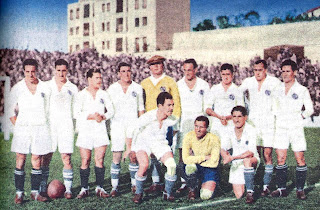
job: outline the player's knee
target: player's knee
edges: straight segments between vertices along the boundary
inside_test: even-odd
[[[131,151],[129,155],[130,161],[131,163],[136,164],[137,163],[137,159],[136,154],[134,151]]]
[[[177,175],[176,174],[176,164],[174,158],[171,157],[167,159],[164,163],[164,164],[167,168],[167,174],[171,176]]]
[[[201,189],[200,192],[200,198],[203,200],[207,200],[211,198],[213,194],[213,191],[211,191],[207,189]]]

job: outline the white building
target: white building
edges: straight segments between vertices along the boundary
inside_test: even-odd
[[[158,50],[167,50],[172,49],[173,34],[177,32],[190,31],[190,0],[79,0],[79,3],[73,3],[68,5],[68,44],[70,53],[85,48],[95,48],[101,53],[107,54],[152,52]]]

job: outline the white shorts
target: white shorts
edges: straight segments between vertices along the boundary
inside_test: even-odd
[[[51,129],[52,145],[52,149],[54,153],[58,148],[58,149],[60,153],[73,153],[74,133],[73,124],[72,120],[71,120],[65,119],[67,120],[55,122],[51,121],[50,126],[51,124]]]
[[[302,127],[292,127],[290,128],[277,128],[276,127],[274,148],[279,149],[287,149],[289,148],[289,144],[291,144],[291,147],[294,152],[302,151],[306,151],[306,142],[304,132],[304,128]]]
[[[141,139],[137,139],[132,148],[132,151],[138,152],[139,151],[145,151],[148,155],[149,157],[152,152],[159,160],[165,153],[170,152],[172,152],[167,140],[154,140],[139,138]]]
[[[83,126],[79,126],[79,132],[76,144],[76,146],[87,149],[91,150],[98,147],[105,146],[110,144],[109,139],[105,125],[104,121],[99,124],[94,123],[90,124],[88,123],[89,126],[86,128]]]
[[[218,136],[221,142],[221,148],[227,148],[231,147],[230,143],[228,142],[224,142],[227,138],[225,137],[229,137],[231,132],[234,132],[234,125],[232,121],[233,120],[229,120],[227,125],[225,126],[221,124],[220,120],[217,119],[217,118],[212,120],[212,124],[210,132]]]
[[[274,118],[266,117],[265,121],[260,119],[250,119],[251,123],[252,122],[256,129],[258,137],[257,140],[256,144],[257,146],[268,147],[272,147],[274,146],[275,132],[275,127]]]
[[[125,149],[126,138],[132,138],[133,132],[133,126],[131,125],[126,125],[123,123],[119,122],[115,122],[113,121],[110,126],[111,145],[111,151],[124,151]]]
[[[47,125],[37,125],[29,126],[18,125],[14,126],[14,133],[12,141],[11,150],[12,152],[24,154],[28,154],[30,153],[36,155],[44,155],[52,152],[52,144],[50,135],[49,126]]]
[[[244,166],[243,161],[233,161],[230,168],[229,179],[229,183],[234,184],[245,184],[244,173]]]

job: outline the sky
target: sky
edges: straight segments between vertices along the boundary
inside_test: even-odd
[[[28,49],[32,50],[36,49],[40,51],[60,51],[67,52],[67,5],[78,0],[0,0],[0,48]],[[252,10],[258,11],[262,24],[267,24],[274,16],[283,17],[292,11],[296,14],[302,13],[315,7],[320,6],[320,0],[237,0],[191,0],[191,26],[190,30],[200,22],[205,19],[212,19],[217,26],[215,21],[217,16],[225,15],[230,17],[246,13]]]

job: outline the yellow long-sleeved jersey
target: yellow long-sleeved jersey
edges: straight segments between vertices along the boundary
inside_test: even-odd
[[[199,164],[204,167],[215,168],[218,166],[220,155],[220,139],[215,135],[211,133],[207,133],[203,138],[199,140],[197,139],[195,131],[190,131],[189,134],[188,132],[183,140],[182,155],[184,164]],[[205,161],[205,156],[206,156],[211,154],[211,158],[209,160]],[[193,153],[191,156],[190,152],[190,148],[191,149]]]
[[[145,92],[146,98],[145,103],[145,107],[146,111],[149,111],[157,108],[157,103],[156,99],[160,93],[165,91],[170,93],[173,97],[174,102],[174,106],[173,115],[178,118],[180,118],[181,113],[181,109],[180,98],[178,88],[176,82],[172,78],[168,76],[164,76],[164,78],[159,81],[155,87],[149,77],[145,79],[141,82],[141,85]]]

